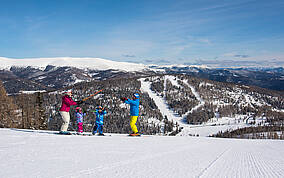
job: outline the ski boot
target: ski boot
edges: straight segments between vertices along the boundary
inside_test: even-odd
[[[141,136],[138,132],[136,133],[132,133],[128,135],[130,136]]]
[[[83,132],[78,132],[75,134],[79,135],[83,135]]]

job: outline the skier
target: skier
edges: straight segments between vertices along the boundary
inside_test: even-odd
[[[77,121],[78,130],[76,131],[79,133],[83,133],[83,117],[87,114],[82,112],[82,108],[81,107],[77,107],[76,110],[75,116]]]
[[[62,104],[60,109],[60,113],[62,117],[63,123],[62,125],[59,133],[62,134],[69,134],[71,133],[67,131],[70,120],[70,115],[69,110],[70,112],[70,106],[74,105],[78,105],[83,103],[83,101],[79,101],[77,102],[73,101],[71,97],[72,97],[72,90],[68,90],[63,94],[65,94],[62,98]]]
[[[99,131],[99,135],[102,136],[104,136],[103,131],[103,127],[104,115],[108,114],[107,113],[105,109],[101,106],[100,106],[94,111],[93,111],[96,116],[96,120],[95,124],[93,128],[92,134],[94,135],[98,132],[96,131]]]
[[[134,93],[133,96],[133,100],[128,99],[124,97],[120,99],[123,101],[123,102],[130,105],[130,126],[132,130],[132,134],[131,132],[130,136],[140,136],[140,133],[139,135],[138,130],[136,124],[139,114],[139,105],[140,99],[139,101],[140,95],[138,93]]]

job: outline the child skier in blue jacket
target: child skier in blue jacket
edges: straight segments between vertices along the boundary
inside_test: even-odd
[[[130,126],[132,130],[133,133],[129,135],[132,136],[140,136],[138,132],[138,130],[136,124],[139,114],[139,109],[140,99],[139,101],[140,95],[138,93],[134,93],[133,96],[133,100],[128,99],[124,97],[120,99],[123,101],[123,102],[130,105]]]
[[[99,135],[102,136],[104,136],[103,132],[103,128],[104,116],[105,115],[107,114],[106,110],[101,106],[99,106],[97,110],[93,111],[96,116],[96,122],[94,127],[92,133],[94,136],[97,132],[98,131],[99,131]]]

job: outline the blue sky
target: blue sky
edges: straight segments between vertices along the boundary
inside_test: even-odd
[[[0,56],[12,58],[47,57],[98,57],[118,61],[127,61],[143,63],[172,64],[192,63],[202,61],[245,60],[258,61],[275,59],[284,62],[284,0],[278,0],[168,0],[65,0],[0,0]]]

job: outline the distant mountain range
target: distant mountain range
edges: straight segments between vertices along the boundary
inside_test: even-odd
[[[104,80],[112,78],[121,78],[136,77],[161,74],[185,74],[202,78],[223,82],[228,82],[246,85],[252,85],[275,90],[284,91],[284,67],[265,67],[225,68],[215,68],[202,65],[148,65],[114,61],[97,58],[74,58],[64,57],[62,58],[44,58],[20,59],[0,58],[0,80],[2,80],[7,91],[10,94],[22,91],[50,90],[63,88],[83,81]]]
[[[221,82],[227,82],[245,85],[251,85],[269,89],[281,91],[284,91],[284,67],[270,68],[212,68],[190,67],[191,66],[181,67],[174,66],[170,68],[164,67],[161,68],[165,70],[165,73],[172,74],[187,74],[193,76],[199,77]]]

